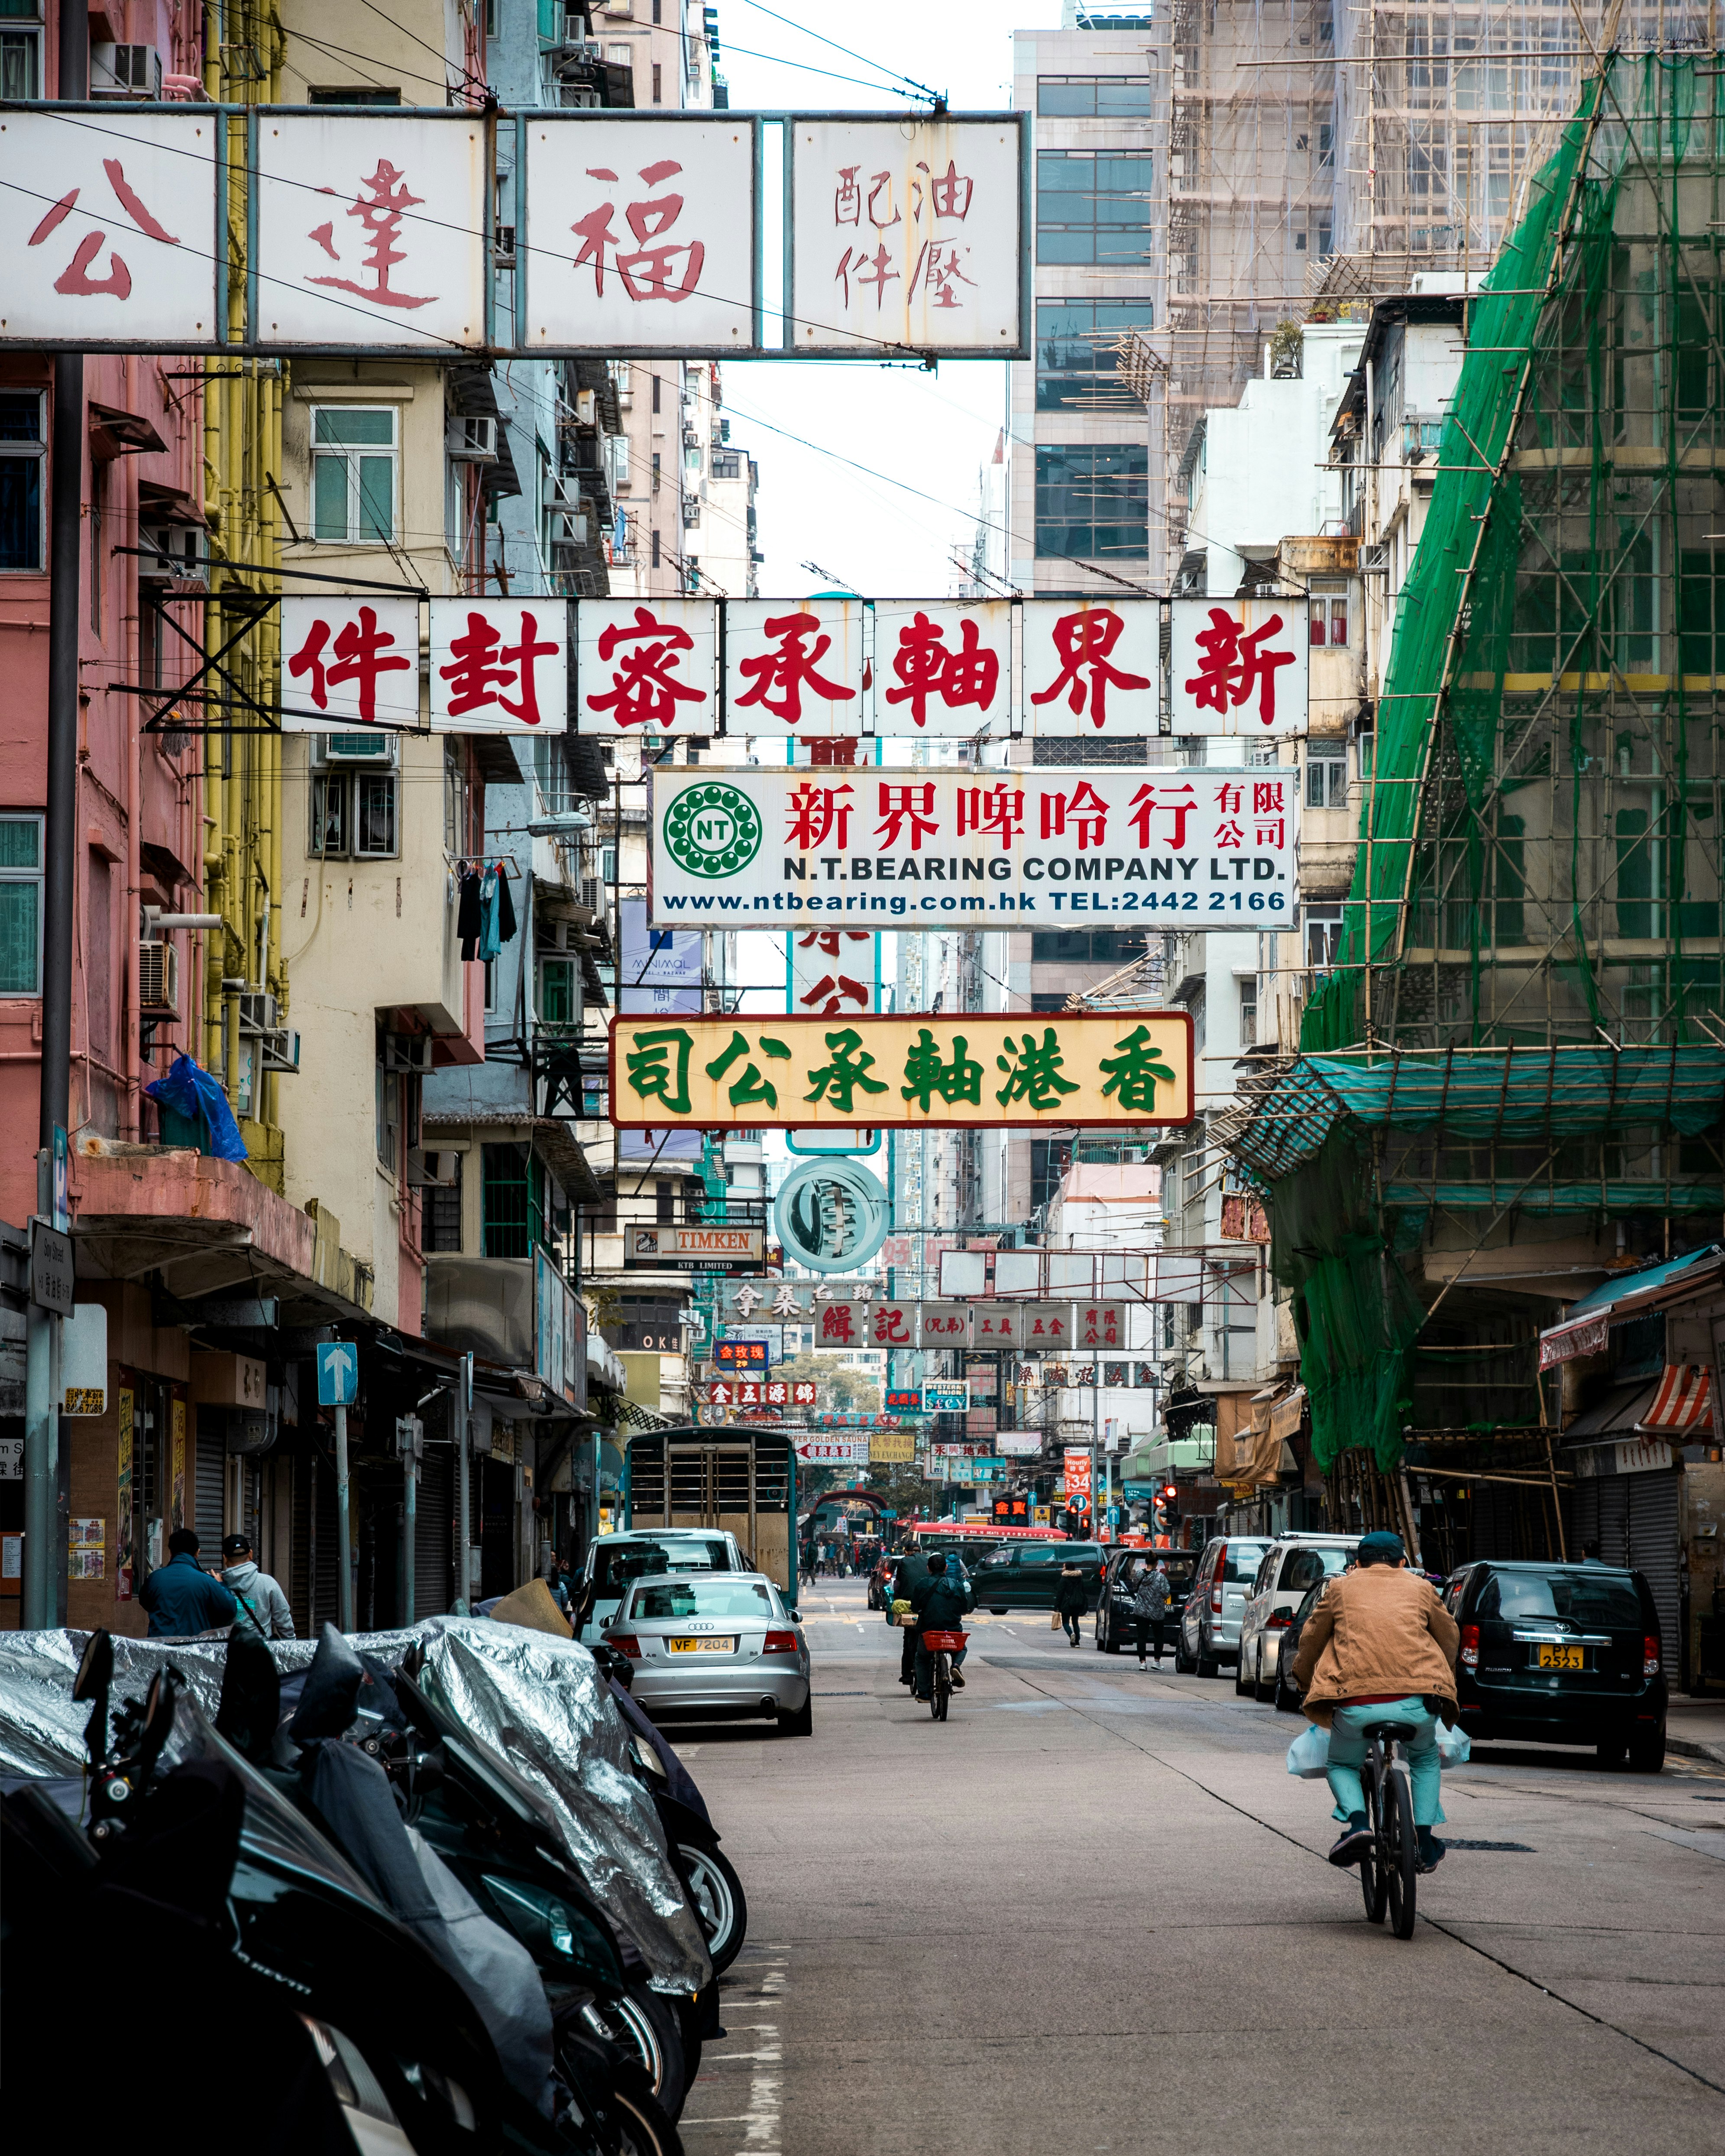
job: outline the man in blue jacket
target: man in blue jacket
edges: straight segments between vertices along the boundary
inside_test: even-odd
[[[949,1570],[945,1555],[937,1552],[929,1555],[927,1574],[911,1589],[910,1597],[916,1616],[915,1697],[924,1702],[928,1697],[932,1671],[932,1656],[921,1641],[923,1631],[960,1630],[963,1615],[975,1606],[974,1589],[955,1566]],[[952,1685],[956,1691],[965,1686],[958,1669],[968,1652],[968,1646],[954,1654]]]
[[[199,1537],[189,1529],[181,1527],[172,1533],[168,1540],[169,1562],[149,1573],[138,1599],[150,1615],[149,1638],[186,1637],[232,1625],[239,1611],[235,1598],[226,1586],[206,1573],[198,1563]]]

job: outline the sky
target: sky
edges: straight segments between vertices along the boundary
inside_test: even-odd
[[[795,363],[726,361],[722,382],[732,444],[746,448],[759,465],[760,589],[763,596],[793,595],[836,584],[870,595],[939,595],[954,588],[953,552],[968,553],[973,535],[979,470],[991,459],[1007,415],[1007,367],[998,362],[947,362],[933,374],[915,367],[830,361]],[[752,0],[718,0],[721,59],[733,110],[927,110],[886,72],[896,69],[946,96],[952,110],[1001,110],[1011,105],[1012,30],[1058,25],[1060,0],[880,0],[868,11],[826,0],[773,0],[773,12]],[[836,454],[869,467],[862,472],[834,460]],[[812,33],[850,49],[836,52]]]

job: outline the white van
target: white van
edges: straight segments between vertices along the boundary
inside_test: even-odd
[[[753,1568],[732,1534],[724,1530],[701,1528],[650,1528],[624,1531],[597,1537],[588,1548],[577,1604],[583,1614],[578,1635],[584,1645],[598,1641],[634,1579],[667,1573],[685,1574],[704,1571],[747,1573]]]

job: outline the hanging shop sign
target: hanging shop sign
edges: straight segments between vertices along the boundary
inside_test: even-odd
[[[320,597],[289,596],[279,601],[282,634],[282,727],[288,732],[429,729],[440,732],[533,735],[564,732],[567,722],[567,610],[562,602],[439,598],[429,599],[429,696],[421,692],[419,598],[336,593]]]
[[[927,1380],[922,1389],[924,1410],[928,1413],[961,1412],[968,1410],[969,1404],[968,1384],[960,1382]]]
[[[654,856],[649,916],[655,927],[716,926],[783,930],[805,916],[908,932],[1062,922],[1073,916],[1128,927],[1137,917],[1178,914],[1191,924],[1285,924],[1292,918],[1299,774],[1293,767],[1068,768],[978,774],[956,768],[931,772],[750,770],[745,786],[699,767],[653,771],[649,823]]]
[[[724,1378],[696,1389],[697,1398],[706,1404],[719,1406],[813,1407],[818,1394],[814,1381],[755,1378]]]
[[[691,1017],[671,1025],[618,1016],[611,1022],[610,1115],[618,1126],[774,1127],[856,1121],[860,1108],[882,1126],[980,1127],[1189,1123],[1193,1114],[1192,1019],[1182,1010],[1125,1013],[867,1017],[843,1026],[817,1019]],[[809,1161],[784,1185],[816,1188],[819,1176],[842,1177],[847,1163]],[[861,1254],[824,1248],[818,1270],[853,1270],[880,1245]],[[855,1168],[871,1194],[880,1188],[873,1177]],[[787,1237],[786,1258],[802,1260]]]
[[[825,1440],[803,1439],[794,1441],[794,1448],[799,1459],[811,1466],[865,1465],[869,1462],[872,1440]]]
[[[784,121],[787,311],[772,352],[781,358],[907,353],[1024,359],[1031,351],[1024,248],[1029,121],[1021,113],[949,118],[537,110],[514,116],[465,109],[114,105],[9,104],[0,116],[0,182],[14,205],[0,283],[0,343],[187,352],[216,350],[432,357],[467,350],[510,357],[732,355],[764,353],[762,192],[765,118]],[[230,232],[244,234],[244,305],[229,321]],[[506,193],[513,249],[499,278],[496,206]],[[228,163],[234,121],[244,128],[244,162]]]
[[[1304,733],[1307,721],[1309,604],[1304,598],[1206,599],[1183,598],[1172,601],[1171,731],[1176,736],[1232,736],[1273,738]]]
[[[885,1432],[870,1437],[868,1449],[870,1464],[908,1464],[915,1460],[916,1440],[913,1431],[906,1430],[896,1432]]]
[[[787,1177],[774,1203],[774,1223],[786,1259],[819,1271],[843,1271],[867,1262],[878,1251],[889,1224],[890,1208],[885,1188],[866,1168],[846,1158],[807,1161]]]
[[[881,1298],[863,1304],[835,1301],[822,1306],[812,1317],[815,1348],[935,1348],[958,1347],[1032,1354],[1070,1352],[1075,1337],[1075,1315],[1072,1305],[987,1302],[970,1305],[906,1301]]]
[[[594,600],[576,606],[578,680],[575,731],[622,737],[632,728],[704,738],[720,730],[717,675],[718,612],[711,601],[655,598],[650,601]]]
[[[631,1226],[625,1229],[626,1254],[629,1262],[671,1267],[747,1265],[758,1267],[763,1261],[764,1229],[758,1228],[663,1224],[647,1227]]]

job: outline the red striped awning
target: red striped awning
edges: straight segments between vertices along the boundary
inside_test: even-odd
[[[1706,1365],[1667,1364],[1651,1404],[1636,1426],[1637,1430],[1660,1433],[1683,1433],[1712,1424],[1712,1394],[1710,1371]]]

